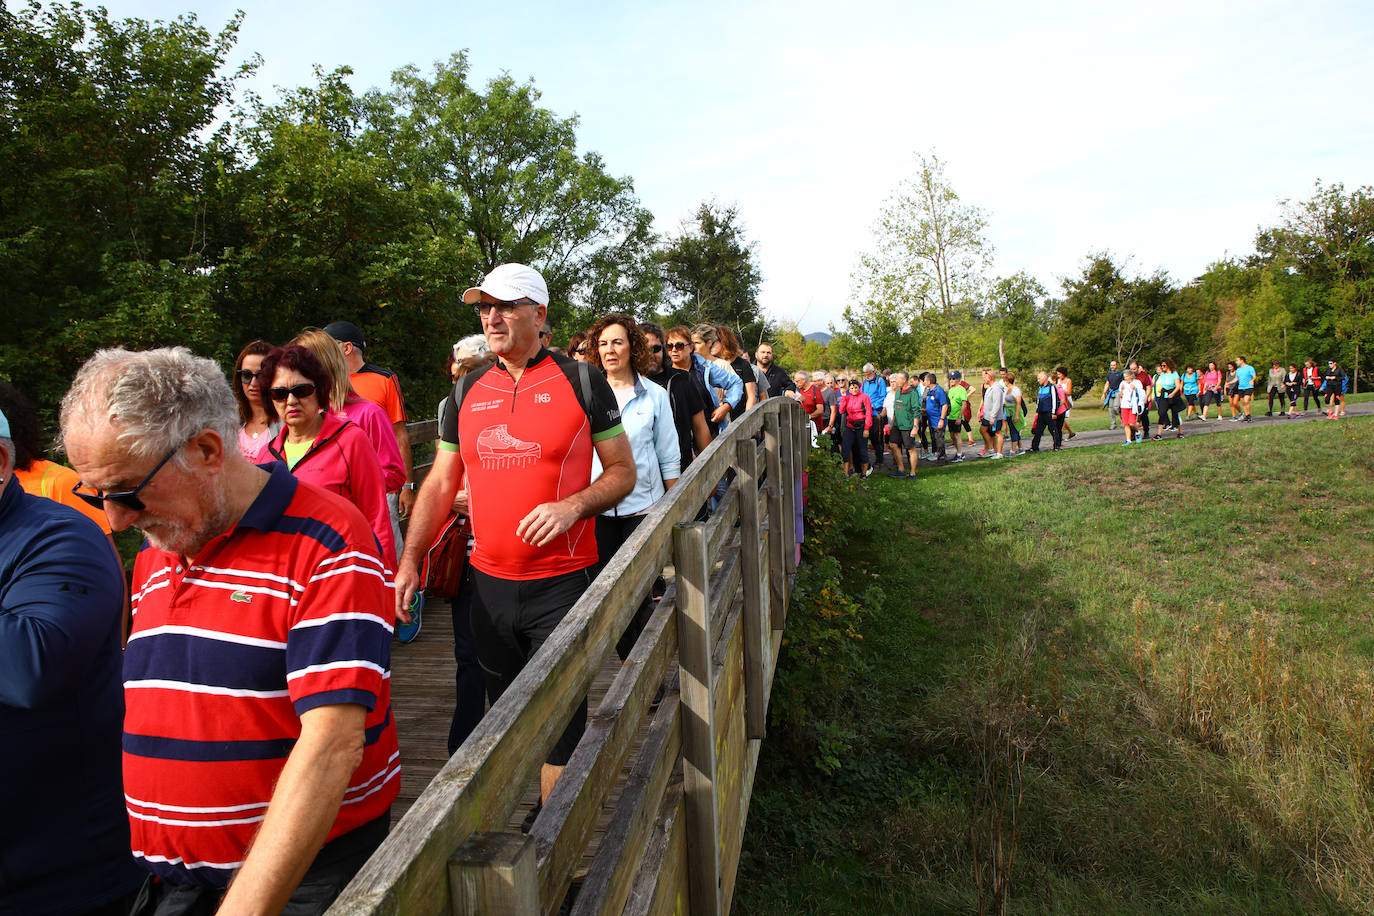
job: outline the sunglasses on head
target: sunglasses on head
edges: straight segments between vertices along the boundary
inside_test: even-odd
[[[261,371],[256,371],[245,369],[240,369],[237,373],[238,380],[245,385],[250,384],[261,375]]]
[[[151,482],[153,478],[182,446],[177,446],[169,451],[137,486],[130,490],[104,494],[79,492],[80,488],[85,485],[79,480],[71,492],[89,505],[103,511],[105,502],[109,501],[135,512],[141,512],[146,508],[145,504],[138,498],[138,494]]]
[[[297,400],[301,400],[312,395],[316,390],[316,385],[310,381],[289,387],[274,387],[270,389],[270,395],[273,401],[281,402],[287,401],[288,396],[294,396]]]

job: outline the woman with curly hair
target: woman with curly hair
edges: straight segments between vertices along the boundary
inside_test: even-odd
[[[613,312],[596,322],[589,332],[591,362],[603,371],[620,407],[621,420],[633,452],[636,471],[636,487],[619,504],[595,519],[599,561],[598,573],[635,530],[654,505],[676,481],[680,473],[680,453],[678,436],[667,391],[642,375],[653,369],[654,357],[639,326],[631,316]],[[653,603],[647,596],[616,645],[621,659],[626,658],[647,622]],[[594,456],[593,479],[602,471]]]

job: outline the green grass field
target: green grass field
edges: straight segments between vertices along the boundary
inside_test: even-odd
[[[817,697],[818,723],[839,768],[827,773],[787,752],[788,742],[771,735],[761,758],[735,910],[742,913],[1362,913],[1374,908],[1374,606],[1369,578],[1374,570],[1374,417],[1243,430],[1130,449],[1094,448],[934,470],[912,483],[876,477],[864,485],[813,469],[813,485],[841,487],[853,511],[834,521],[849,539],[841,564],[845,592],[882,591],[862,622],[863,659],[840,697]]]

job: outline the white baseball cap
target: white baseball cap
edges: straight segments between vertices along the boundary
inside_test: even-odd
[[[547,306],[549,299],[546,283],[540,274],[531,267],[517,263],[507,263],[498,266],[488,273],[480,285],[465,290],[462,299],[465,304],[472,305],[477,303],[482,292],[498,300],[511,301],[526,298]]]

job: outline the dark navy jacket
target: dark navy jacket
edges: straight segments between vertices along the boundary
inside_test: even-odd
[[[108,539],[92,521],[68,506],[27,494],[11,476],[0,489],[0,779],[4,813],[0,820],[0,914],[50,914],[80,912],[110,901],[136,887],[144,875],[130,855],[128,820],[123,798],[121,767],[122,702],[120,635],[125,580]]]

